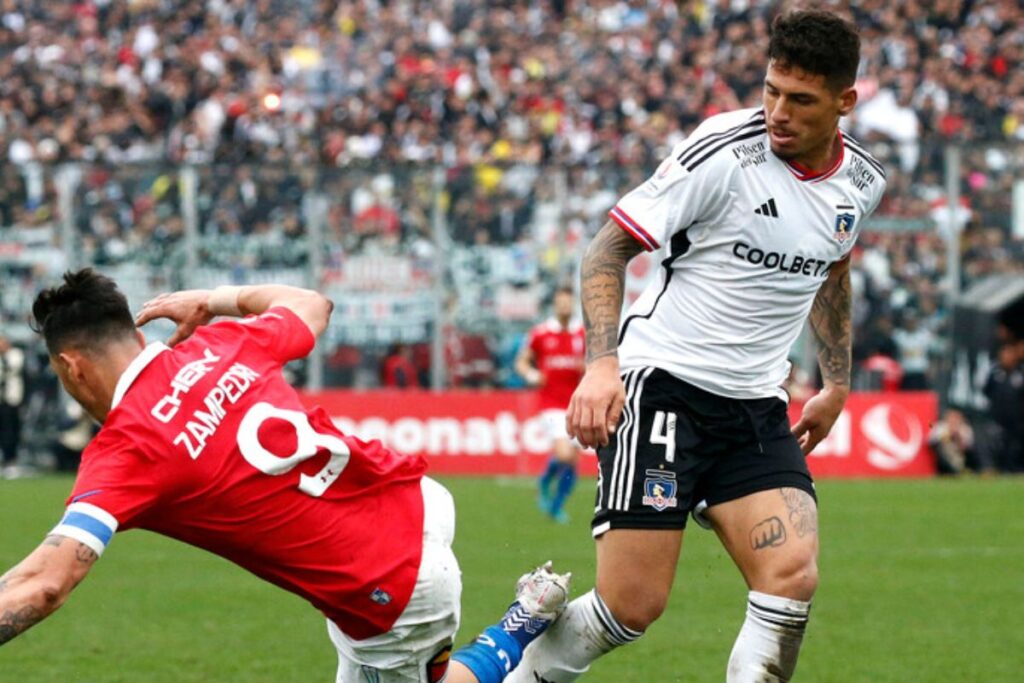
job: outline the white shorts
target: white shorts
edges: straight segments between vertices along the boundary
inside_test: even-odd
[[[566,430],[566,417],[567,411],[560,409],[546,409],[541,412],[541,417],[546,428],[548,437],[551,441],[552,446],[557,439],[569,440],[572,445],[578,450],[583,448],[576,439],[570,437]]]
[[[338,652],[339,662],[336,683],[436,683],[441,680],[460,620],[461,572],[451,548],[455,530],[455,512],[452,496],[441,484],[424,476],[421,486],[424,502],[424,542],[421,563],[412,598],[389,632],[361,640],[354,640],[346,636],[331,620],[327,622],[329,635]]]

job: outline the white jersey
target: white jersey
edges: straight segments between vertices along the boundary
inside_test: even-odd
[[[886,185],[883,166],[850,137],[841,133],[842,151],[833,167],[817,175],[772,154],[762,108],[723,113],[705,120],[689,138],[677,146],[649,180],[623,197],[608,215],[650,251],[661,251],[661,274],[629,309],[620,327],[619,356],[622,371],[651,365],[712,393],[739,399],[787,396],[781,387],[789,372],[788,351],[798,337],[817,292],[833,264],[847,257],[866,218],[878,206]]]

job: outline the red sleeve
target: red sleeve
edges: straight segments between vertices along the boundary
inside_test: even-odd
[[[153,475],[160,469],[137,446],[136,440],[129,434],[118,430],[113,433],[103,431],[85,448],[74,487],[67,501],[68,505],[81,502],[100,508],[115,518],[120,529],[133,527],[138,518],[153,507],[159,496],[159,483]]]
[[[305,322],[289,309],[281,306],[269,309],[260,315],[219,322],[214,327],[221,328],[236,327],[238,332],[245,335],[246,339],[253,342],[269,356],[281,364],[307,356],[312,350],[315,344],[315,337]]]

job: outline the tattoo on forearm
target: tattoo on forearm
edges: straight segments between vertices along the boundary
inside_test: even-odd
[[[6,588],[8,583],[8,579],[0,579],[0,593],[2,593]]]
[[[44,616],[40,610],[33,606],[26,606],[17,611],[7,610],[0,617],[0,645],[4,644],[37,623],[42,620]]]
[[[76,557],[79,562],[83,564],[88,564],[94,562],[99,556],[93,549],[83,543],[79,543],[79,547],[76,550]]]
[[[776,516],[772,516],[760,522],[753,527],[750,532],[750,540],[752,549],[756,551],[767,548],[781,546],[786,542],[787,538],[785,526],[780,518]]]
[[[586,335],[586,362],[617,353],[618,332],[626,274],[626,263],[644,249],[637,241],[613,222],[608,222],[598,233],[587,249],[581,268],[581,294],[584,324]]]
[[[818,343],[818,357],[823,379],[827,384],[849,387],[851,370],[852,325],[851,318],[852,293],[850,277],[848,271],[837,277],[830,278],[822,285],[813,303],[809,318],[811,326]]]
[[[62,544],[65,539],[65,536],[55,535],[47,535],[43,542],[43,545],[58,547]]]
[[[800,538],[810,534],[816,534],[818,530],[816,506],[812,497],[805,491],[794,488],[783,488],[779,491],[787,506],[790,525]]]

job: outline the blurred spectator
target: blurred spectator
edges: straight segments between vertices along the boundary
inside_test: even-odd
[[[325,382],[327,386],[353,387],[356,383],[357,371],[363,361],[363,355],[357,347],[340,343],[326,359]]]
[[[419,387],[418,372],[413,360],[413,349],[408,345],[399,343],[391,346],[381,365],[381,386],[391,388],[410,388]]]
[[[960,411],[948,408],[943,414],[940,420],[935,423],[929,433],[928,442],[935,457],[939,474],[952,475],[962,473],[968,466],[978,469],[978,464],[975,459],[974,448],[974,431]]]
[[[856,388],[863,390],[869,390],[890,392],[898,391],[903,383],[904,373],[903,368],[899,361],[881,350],[876,350],[864,360],[860,367],[862,372],[866,377]]]
[[[52,445],[53,454],[57,471],[66,472],[72,472],[78,469],[81,454],[96,431],[95,423],[77,401],[71,400],[62,390],[60,402],[60,416],[57,422],[57,433]]]
[[[989,414],[996,428],[996,436],[990,445],[992,460],[998,469],[1005,472],[1024,472],[1024,358],[1022,354],[1024,343],[1016,341],[1001,344],[997,354],[996,364],[992,368],[983,390],[989,402]]]
[[[240,282],[262,277],[251,270],[305,268],[310,262],[308,197],[312,191],[328,198],[326,243],[332,268],[357,251],[427,260],[438,249],[458,262],[460,250],[513,253],[507,260],[529,261],[512,279],[545,292],[568,273],[618,195],[639,183],[698,122],[717,111],[758,104],[763,83],[763,47],[773,15],[792,4],[778,0],[731,2],[428,2],[421,0],[307,2],[204,0],[148,2],[3,0],[0,14],[0,158],[0,226],[47,233],[46,240],[82,261],[113,267],[146,265],[146,286],[161,290],[187,276],[180,164],[193,164],[197,174],[198,264]],[[867,347],[898,358],[891,330],[875,329],[875,320],[900,320],[906,310],[920,307],[919,327],[939,339],[948,336],[945,237],[949,215],[960,229],[964,285],[991,273],[1024,270],[1024,240],[1011,236],[1012,183],[1024,172],[1024,5],[1008,0],[945,0],[941,3],[825,2],[860,25],[864,47],[857,87],[862,104],[844,124],[889,167],[889,190],[854,256],[856,353]],[[471,287],[458,286],[460,315],[479,318],[463,327],[497,350],[519,329],[494,315],[494,282],[510,271],[492,268]],[[62,244],[60,188],[72,187],[57,164],[80,161],[81,181],[73,199],[76,241]],[[962,145],[961,205],[950,211],[945,202],[944,150],[950,143]],[[920,356],[908,346],[907,386],[921,386]],[[0,305],[18,315],[17,303],[6,278]],[[448,232],[434,244],[435,225]]]
[[[443,328],[444,350],[445,361],[448,371],[450,385],[454,387],[471,388],[493,387],[495,383],[495,362],[486,337],[463,330],[454,320],[454,313],[459,300],[453,296],[448,303],[450,322]]]
[[[346,165],[374,158],[389,163],[445,162],[451,168],[508,162],[621,163],[651,167],[700,120],[713,113],[758,101],[763,77],[763,53],[771,18],[788,3],[774,1],[673,3],[667,2],[540,3],[341,0],[303,3],[184,0],[172,3],[66,2],[59,0],[6,0],[0,25],[0,121],[7,158],[14,164],[71,160],[113,163],[160,161],[197,163],[259,161]],[[862,103],[851,125],[866,139],[890,149],[896,167],[909,174],[933,163],[922,146],[936,140],[1019,139],[1024,135],[1024,80],[1021,76],[1024,8],[1006,0],[950,1],[933,8],[915,1],[894,6],[882,0],[863,0],[845,11],[860,25],[865,49],[858,85]]]
[[[897,348],[899,361],[903,374],[900,388],[906,390],[925,390],[931,388],[928,376],[930,355],[936,343],[933,332],[921,326],[916,312],[908,307],[903,316],[903,326],[893,331],[893,340]]]
[[[495,363],[486,338],[482,335],[468,334],[453,328],[446,332],[445,353],[451,386],[462,388],[488,388],[494,386]]]
[[[12,345],[7,337],[0,333],[0,457],[0,474],[4,478],[11,478],[18,475],[18,467],[16,463],[21,439],[21,410],[25,395],[25,354],[21,349]]]

